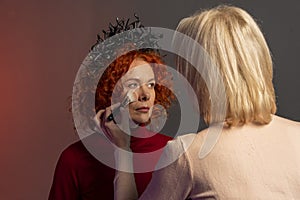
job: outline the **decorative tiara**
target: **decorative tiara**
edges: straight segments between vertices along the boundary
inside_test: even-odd
[[[151,28],[144,27],[141,22],[139,17],[135,13],[134,15],[135,19],[133,21],[122,19],[116,18],[116,24],[109,23],[109,30],[102,30],[102,35],[97,33],[97,40],[95,44],[91,46],[90,52],[88,56],[88,65],[92,68],[101,68],[107,66],[115,59],[119,56],[133,50],[136,50],[146,52],[155,52],[160,55],[159,50],[158,40],[162,38],[162,35],[155,34],[151,32]]]
[[[135,20],[131,22],[130,21],[129,17],[127,20],[123,19],[116,18],[116,25],[114,25],[111,23],[109,23],[109,30],[102,30],[103,35],[102,38],[100,34],[97,34],[97,40],[95,44],[91,47],[91,50],[93,50],[95,46],[107,39],[117,34],[121,33],[125,31],[131,30],[137,28],[144,28],[144,27],[141,23],[140,19],[137,15],[136,13],[134,14]]]

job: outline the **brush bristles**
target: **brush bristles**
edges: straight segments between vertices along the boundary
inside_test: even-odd
[[[134,92],[135,91],[130,90],[126,95],[126,96],[123,101],[122,100],[121,106],[124,107],[131,103],[138,100],[137,99],[137,98]]]

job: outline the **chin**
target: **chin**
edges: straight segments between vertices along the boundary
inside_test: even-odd
[[[149,122],[150,118],[148,116],[146,117],[133,117],[132,120],[136,122],[138,124],[144,124]]]
[[[145,124],[149,122],[149,118],[148,120],[144,120],[138,119],[136,120],[132,120],[134,121],[138,124]]]
[[[147,113],[133,113],[131,114],[131,118],[135,123],[140,124],[145,124],[149,122],[150,118],[150,114],[149,112]]]

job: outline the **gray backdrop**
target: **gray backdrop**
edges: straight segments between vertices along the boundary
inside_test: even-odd
[[[210,7],[222,3],[227,3],[245,8],[259,21],[266,37],[273,55],[275,76],[274,81],[277,95],[278,115],[300,121],[300,96],[299,92],[300,82],[299,76],[300,70],[298,63],[300,43],[299,39],[300,27],[298,23],[300,12],[299,4],[296,0],[278,1],[265,0],[255,1],[179,0],[150,1],[132,0],[127,3],[123,1],[70,0],[48,1],[30,0],[26,1],[6,0],[0,0],[0,63],[0,89],[1,93],[0,116],[1,123],[0,130],[0,154],[1,158],[0,169],[0,199],[6,200],[29,199],[33,200],[46,199],[48,195],[55,166],[59,155],[66,146],[77,139],[72,129],[71,116],[67,110],[67,97],[71,95],[74,78],[79,67],[90,47],[96,41],[96,34],[107,27],[108,22],[114,21],[116,17],[132,17],[134,11],[138,14],[146,26],[164,27],[174,29],[180,19],[194,13],[197,9]]]

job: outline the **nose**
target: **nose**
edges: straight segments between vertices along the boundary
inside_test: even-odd
[[[139,87],[138,98],[138,100],[144,102],[144,101],[148,101],[150,98],[149,88],[145,85],[143,85]]]

